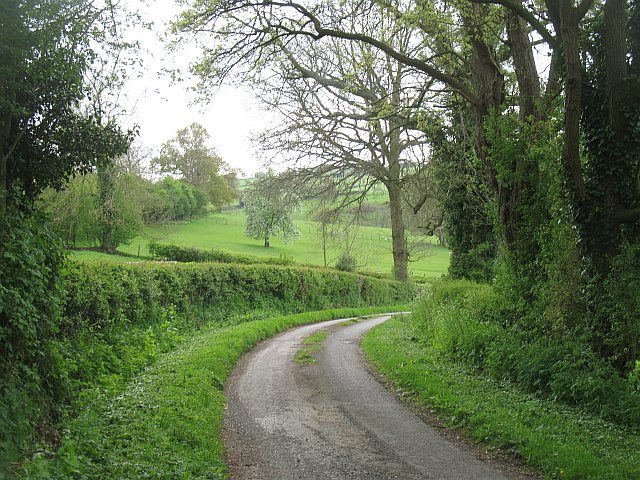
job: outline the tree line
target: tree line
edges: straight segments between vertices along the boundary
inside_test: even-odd
[[[95,246],[105,252],[114,252],[119,245],[127,243],[141,233],[143,225],[189,220],[205,213],[209,207],[219,208],[238,198],[239,194],[236,185],[236,173],[214,150],[206,145],[210,135],[202,125],[194,123],[178,131],[174,138],[166,142],[156,157],[134,142],[125,154],[114,158],[109,165],[81,175],[75,175],[66,182],[63,189],[57,191],[51,188],[44,191],[40,199],[55,230],[69,246]]]

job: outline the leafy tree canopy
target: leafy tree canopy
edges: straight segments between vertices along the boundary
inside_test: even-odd
[[[210,137],[206,129],[198,123],[192,123],[191,125],[178,131],[175,137],[164,144],[160,154],[154,161],[155,165],[159,166],[161,172],[182,178],[188,183],[198,188],[206,193],[211,203],[215,206],[221,206],[228,203],[236,197],[235,183],[237,172],[230,167],[214,150],[206,145]]]
[[[103,123],[93,114],[81,114],[81,105],[86,97],[86,75],[98,57],[97,46],[107,41],[113,6],[110,1],[101,7],[88,0],[63,0],[57,1],[11,0],[0,3],[0,210],[4,210],[8,202],[21,198],[29,202],[47,186],[59,187],[73,172],[86,172],[96,165],[125,152],[129,141],[128,136],[113,122]]]
[[[264,246],[269,248],[271,236],[278,236],[287,242],[300,234],[294,224],[292,216],[299,203],[299,197],[289,189],[279,188],[276,176],[271,172],[257,177],[253,184],[244,192],[242,199],[245,206],[247,218],[245,234],[252,238],[264,240]]]

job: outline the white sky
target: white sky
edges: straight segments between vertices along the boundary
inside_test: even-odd
[[[131,113],[122,120],[127,128],[138,125],[140,133],[140,143],[145,147],[158,151],[164,142],[174,137],[176,132],[194,122],[202,124],[210,134],[209,146],[214,147],[223,159],[234,168],[240,169],[245,176],[252,176],[262,168],[249,141],[250,135],[266,128],[269,117],[269,113],[259,110],[257,102],[248,91],[237,87],[225,86],[213,93],[210,103],[191,105],[196,95],[190,89],[197,81],[192,78],[174,85],[169,77],[161,73],[163,69],[178,68],[187,76],[189,62],[198,57],[197,49],[188,49],[179,55],[168,53],[159,37],[165,33],[167,23],[179,10],[172,0],[158,0],[145,3],[139,0],[135,0],[145,21],[154,21],[153,31],[146,31],[140,28],[126,35],[138,40],[143,44],[141,53],[144,71],[142,78],[131,78],[124,91],[126,108]],[[133,1],[128,7],[135,9]]]

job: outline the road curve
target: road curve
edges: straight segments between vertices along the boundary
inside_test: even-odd
[[[226,458],[231,470],[231,478],[236,480],[257,479],[281,480],[298,479],[404,479],[443,479],[470,480],[515,478],[500,472],[441,436],[404,406],[367,371],[359,346],[360,339],[367,330],[389,318],[382,316],[341,327],[344,320],[329,321],[294,329],[263,343],[242,359],[227,385],[227,407],[224,428]],[[315,354],[317,362],[312,364],[295,363],[294,354],[303,347],[302,340],[321,328],[330,332],[321,351]]]

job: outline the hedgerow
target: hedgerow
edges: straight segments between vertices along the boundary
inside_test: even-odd
[[[640,423],[640,394],[637,375],[624,376],[615,367],[612,360],[600,357],[592,348],[589,341],[579,335],[536,334],[530,326],[523,326],[513,301],[506,301],[502,293],[492,286],[465,281],[449,281],[435,282],[414,306],[413,317],[422,338],[434,352],[471,366],[499,380],[508,380],[528,392],[539,394],[560,402],[583,409],[624,426],[637,427]]]
[[[59,243],[55,237],[40,227],[40,218],[23,216],[19,211],[4,215],[0,214],[0,477],[9,464],[30,442],[34,426],[33,418],[47,419],[39,423],[41,431],[46,434],[47,424],[59,417],[59,401],[66,395],[64,376],[61,371],[62,362],[56,344],[49,341],[57,332],[57,319],[59,269],[64,259]]]
[[[282,267],[259,265],[197,264],[118,264],[73,262],[68,264],[63,274],[63,313],[60,327],[63,334],[68,334],[79,328],[104,328],[117,321],[136,323],[157,312],[158,307],[174,305],[181,311],[193,304],[219,305],[240,310],[267,308],[290,312],[298,312],[345,306],[395,304],[408,301],[415,288],[411,285],[351,274],[317,269]]]
[[[112,374],[123,374],[122,369],[137,369],[159,354],[173,347],[177,336],[213,322],[239,323],[247,312],[263,312],[294,313],[331,308],[367,306],[404,303],[411,299],[414,288],[410,285],[336,272],[299,268],[218,264],[162,264],[152,263],[128,265],[103,263],[69,262],[63,274],[63,295],[58,337],[69,360],[67,373],[76,384],[93,384]],[[130,358],[127,362],[120,362],[123,357]]]
[[[170,244],[161,244],[151,241],[148,247],[150,255],[155,259],[180,262],[206,262],[225,263],[248,264],[292,265],[296,264],[291,257],[285,255],[281,255],[277,257],[261,257],[248,255],[236,254],[219,250],[203,250],[191,247],[183,247]]]

